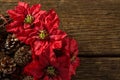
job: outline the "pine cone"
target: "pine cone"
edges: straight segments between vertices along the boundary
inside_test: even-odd
[[[25,45],[25,46],[20,47],[16,52],[14,56],[14,59],[17,64],[17,65],[22,66],[26,65],[27,63],[31,61],[31,52],[30,47]]]
[[[5,52],[5,54],[13,54],[16,50],[17,52],[17,50],[21,45],[21,43],[17,40],[19,39],[15,38],[15,35],[11,34],[10,33],[7,37],[6,41],[4,45],[4,48],[1,50]]]
[[[6,30],[5,25],[11,21],[9,17],[7,16],[0,15],[0,33],[2,33],[6,32]]]
[[[4,73],[5,74],[9,74],[13,73],[16,69],[16,62],[15,64],[14,59],[7,56],[3,57],[0,61],[0,71]]]
[[[3,50],[3,46],[5,43],[5,41],[7,37],[8,33],[2,29],[0,27],[0,52],[2,48]]]
[[[1,49],[4,44],[7,37],[7,33],[8,34],[5,29],[5,25],[4,25],[6,22],[6,20],[4,16],[0,15],[0,51]]]
[[[33,77],[31,76],[26,76],[26,78],[25,76],[23,80],[33,80]]]
[[[0,27],[3,23],[4,25],[4,21],[2,17],[0,17]]]
[[[0,80],[11,80],[11,79],[10,75],[4,74],[5,73],[0,73]]]
[[[0,51],[0,59],[1,59],[5,56],[4,52]]]
[[[0,14],[0,26],[6,23],[7,22],[5,17],[4,16]]]

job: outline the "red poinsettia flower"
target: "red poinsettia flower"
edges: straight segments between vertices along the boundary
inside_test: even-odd
[[[39,19],[42,15],[43,14],[47,11],[40,10],[41,6],[40,4],[33,5],[32,7],[28,6],[30,5],[24,2],[18,2],[18,5],[14,8],[16,9],[10,10],[7,11],[7,12],[12,20],[12,22],[6,26],[7,31],[10,32],[17,34],[27,29],[33,28],[35,24],[36,25],[39,21]]]
[[[47,55],[43,54],[45,55],[40,55],[37,60],[34,60],[24,68],[24,72],[28,75],[30,75],[34,77],[35,79],[33,80],[70,80],[69,71],[70,64],[69,60],[70,61],[68,57],[64,56],[60,57],[55,61],[51,61]]]
[[[53,50],[51,50],[51,54],[50,55],[52,60],[55,60],[61,56],[69,56],[71,64],[70,65],[70,75],[76,74],[75,73],[76,69],[79,65],[78,51],[78,45],[76,41],[77,40],[72,39],[68,37],[67,37],[63,39],[62,42],[62,47],[61,48],[57,48]]]
[[[54,10],[51,10],[45,14],[44,17],[42,17],[40,18],[40,22],[33,28],[35,29],[30,30],[32,29],[29,29],[25,30],[26,34],[25,35],[23,31],[22,33],[17,35],[18,39],[21,40],[21,41],[27,43],[25,44],[30,44],[32,48],[33,53],[35,53],[37,55],[41,54],[48,46],[51,46],[51,48],[61,47],[61,41],[65,36],[66,38],[66,33],[58,29],[59,25],[59,20],[57,15]]]
[[[71,59],[70,70],[70,75],[75,75],[75,72],[77,68],[79,65],[78,51],[78,45],[76,41],[76,40],[70,38],[66,38],[65,41],[66,43],[67,41],[67,45],[65,46],[65,50],[68,51],[69,51],[70,61]]]

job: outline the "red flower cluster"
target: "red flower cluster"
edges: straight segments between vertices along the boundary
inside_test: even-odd
[[[17,6],[12,10],[8,10],[8,13],[9,15],[12,20],[12,22],[6,26],[7,31],[15,34],[20,41],[30,45],[31,46],[32,54],[32,62],[25,66],[24,71],[27,75],[30,75],[34,77],[34,80],[70,80],[72,75],[75,74],[76,69],[79,64],[79,58],[77,57],[78,53],[78,46],[76,41],[75,40],[68,37],[67,38],[67,34],[58,28],[59,26],[59,20],[58,16],[54,10],[46,11],[40,9],[41,7],[41,5],[37,4],[30,7],[29,4],[28,4],[24,2],[19,2]]]

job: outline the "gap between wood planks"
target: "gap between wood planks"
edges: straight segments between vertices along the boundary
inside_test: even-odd
[[[118,54],[108,54],[110,55],[106,54],[79,54],[78,57],[89,58],[106,58],[119,57],[120,59],[120,55]]]

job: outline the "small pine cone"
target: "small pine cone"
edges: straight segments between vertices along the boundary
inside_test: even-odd
[[[0,80],[11,80],[11,76],[3,73],[1,71],[0,76]]]
[[[5,26],[7,21],[6,17],[2,15],[0,15],[0,39],[1,41],[1,35],[3,40],[5,36],[6,38],[7,35],[5,34],[7,34]],[[2,42],[0,42],[0,43],[1,43]]]
[[[25,45],[25,46],[20,47],[16,52],[14,56],[14,59],[17,64],[17,65],[22,66],[26,65],[27,63],[31,61],[31,52],[30,47]]]
[[[5,21],[4,20],[0,15],[0,27],[3,23],[4,24]]]
[[[15,64],[14,59],[7,56],[3,57],[0,61],[0,71],[4,73],[5,74],[9,74],[13,73],[16,69],[16,62]]]
[[[3,31],[0,31],[0,51],[3,51],[1,50],[5,47],[3,47],[5,43],[5,41],[7,37],[8,33]]]
[[[4,25],[7,21],[5,17],[2,15],[0,15],[0,26]]]
[[[1,59],[5,56],[4,52],[0,51],[0,59]]]
[[[27,76],[22,79],[24,80],[34,80],[32,76]]]
[[[17,52],[17,50],[21,45],[22,44],[18,41],[17,37],[16,39],[14,34],[9,34],[7,37],[6,41],[4,45],[4,48],[1,50],[5,52],[5,54],[13,54],[16,50]]]

